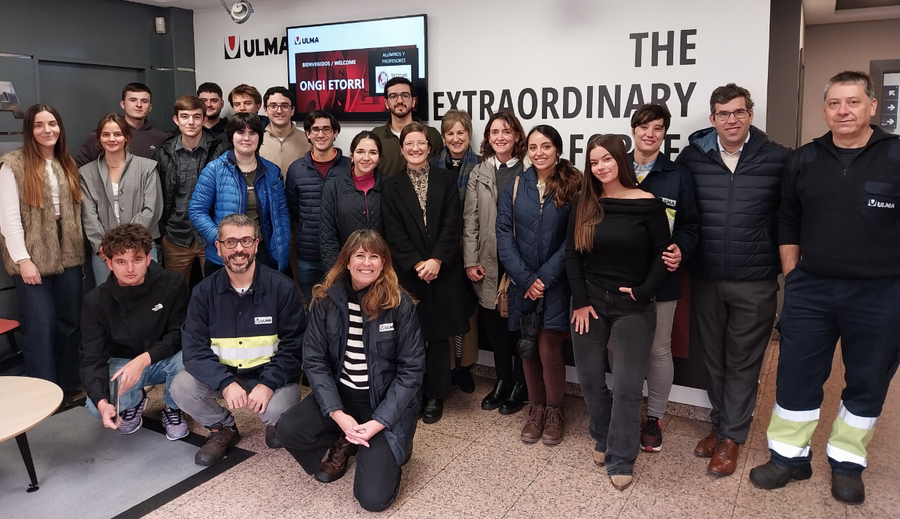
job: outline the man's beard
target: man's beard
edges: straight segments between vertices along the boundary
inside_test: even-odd
[[[243,274],[255,263],[255,254],[249,254],[245,252],[241,253],[236,253],[223,258],[223,262],[226,268],[231,272],[235,274]],[[241,267],[235,267],[232,263],[232,259],[236,257],[247,257],[248,259],[246,263]]]

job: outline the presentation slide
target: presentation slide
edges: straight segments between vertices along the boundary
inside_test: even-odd
[[[287,28],[289,88],[294,91],[297,99],[295,119],[302,120],[311,110],[322,109],[332,113],[338,120],[353,122],[381,121],[387,118],[384,102],[384,86],[393,77],[403,77],[412,81],[418,101],[413,114],[425,120],[428,114],[428,97],[426,70],[426,15],[406,17]]]

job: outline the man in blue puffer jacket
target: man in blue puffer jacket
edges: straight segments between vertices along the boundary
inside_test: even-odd
[[[289,269],[289,254],[290,226],[283,182],[280,171],[273,163],[259,156],[258,152],[263,136],[262,122],[256,114],[234,114],[228,123],[226,131],[235,148],[208,164],[202,171],[189,204],[188,213],[192,223],[207,242],[205,255],[207,262],[206,277],[223,267],[223,260],[215,249],[216,232],[219,221],[229,214],[239,213],[249,215],[261,229],[257,258],[263,264],[283,272]]]

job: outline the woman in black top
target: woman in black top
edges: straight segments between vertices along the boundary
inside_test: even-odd
[[[623,141],[616,134],[597,135],[589,141],[583,186],[571,212],[567,237],[566,268],[572,292],[572,338],[577,373],[590,418],[590,433],[596,443],[593,457],[596,464],[605,464],[613,485],[620,491],[630,485],[635,460],[639,451],[640,415],[643,384],[656,324],[654,297],[667,272],[661,256],[670,242],[665,205],[651,194],[636,188]],[[611,341],[616,360],[613,376],[613,398],[605,380],[607,348]]]
[[[419,406],[417,395],[423,379],[425,354],[414,302],[400,289],[387,245],[381,236],[373,230],[359,230],[350,235],[323,283],[314,287],[309,321],[304,342],[303,364],[313,393],[283,414],[276,429],[279,440],[305,471],[326,484],[343,477],[349,457],[358,455],[353,493],[360,505],[368,511],[380,511],[388,507],[398,495],[402,466],[411,456]]]
[[[401,151],[407,163],[405,171],[385,180],[382,196],[382,207],[385,232],[400,285],[418,300],[417,309],[423,338],[426,342],[426,375],[424,385],[423,423],[436,423],[442,417],[443,401],[451,391],[450,347],[448,338],[464,334],[470,330],[465,301],[465,288],[461,254],[459,245],[462,229],[462,214],[456,175],[426,162],[430,152],[426,128],[419,123],[410,123],[400,133]]]

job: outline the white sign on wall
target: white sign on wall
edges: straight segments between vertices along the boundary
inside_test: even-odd
[[[287,85],[286,27],[419,14],[428,16],[429,120],[439,128],[438,118],[453,107],[471,112],[475,128],[473,147],[478,148],[489,113],[502,109],[514,110],[527,130],[538,123],[556,126],[564,138],[564,155],[583,167],[585,145],[592,134],[615,133],[630,136],[630,115],[640,103],[654,101],[665,102],[674,116],[665,149],[674,157],[693,131],[709,126],[709,96],[714,88],[732,81],[750,90],[756,104],[754,124],[764,128],[768,74],[769,0],[672,2],[668,0],[636,2],[573,0],[546,2],[534,0],[485,2],[476,0],[434,3],[399,0],[392,2],[307,0],[303,2],[257,2],[253,16],[246,24],[235,25],[221,8],[198,10],[194,13],[197,82],[214,81],[227,91],[243,81],[263,91],[272,85]],[[346,150],[354,134],[375,125],[345,124],[337,143]]]

